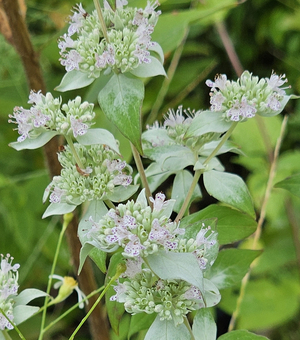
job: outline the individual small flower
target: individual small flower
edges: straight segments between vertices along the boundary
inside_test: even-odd
[[[84,146],[75,142],[74,147],[76,152],[82,163],[82,168],[78,165],[71,148],[67,145],[63,151],[58,154],[58,159],[62,166],[61,174],[58,176],[54,176],[52,181],[45,190],[43,201],[50,195],[50,203],[67,203],[73,205],[78,205],[84,202],[94,200],[103,200],[108,198],[114,192],[114,188],[120,185],[126,187],[133,181],[131,176],[132,170],[130,166],[124,162],[117,158],[120,156],[114,151],[103,145]]]
[[[287,82],[287,80],[284,75],[279,76],[274,73],[272,73],[270,78],[260,79],[247,71],[245,71],[237,81],[228,81],[226,75],[217,75],[214,82],[210,80],[206,80],[206,85],[211,88],[210,97],[211,110],[217,112],[221,112],[226,120],[231,121],[244,121],[255,116],[255,114],[270,116],[280,113],[285,104],[284,99],[286,95],[285,90],[289,87],[280,87]]]
[[[86,297],[84,293],[79,289],[77,281],[73,278],[68,276],[63,277],[59,275],[53,274],[55,275],[50,276],[54,279],[60,280],[54,284],[54,288],[59,290],[58,294],[56,298],[52,299],[48,305],[51,305],[56,304],[66,299],[74,290],[77,292],[78,298],[79,308],[84,308],[84,303],[83,301]],[[88,304],[88,302],[86,299],[85,303]]]
[[[18,283],[18,270],[20,266],[19,264],[12,265],[13,258],[8,253],[5,258],[1,253],[0,278],[0,306],[3,311],[9,320],[13,322],[14,317],[13,313],[14,301],[13,297],[17,295],[19,286]],[[13,326],[6,318],[0,311],[0,330],[13,329]]]

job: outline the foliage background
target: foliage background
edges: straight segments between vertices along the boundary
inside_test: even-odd
[[[169,107],[176,107],[180,104],[197,110],[209,107],[209,90],[205,84],[205,79],[212,79],[216,73],[226,73],[229,79],[236,79],[236,75],[224,48],[216,23],[223,20],[243,67],[259,77],[269,77],[273,69],[278,74],[285,73],[295,94],[300,94],[300,0],[249,0],[237,5],[227,0],[202,0],[194,3],[213,14],[194,20],[174,20],[179,11],[190,8],[190,1],[186,0],[161,1],[162,16],[154,40],[160,42],[166,54],[165,68],[168,68],[185,29],[189,28],[189,33],[174,77],[158,111],[159,120]],[[21,62],[13,48],[0,35],[0,151],[0,223],[1,228],[0,253],[11,253],[21,265],[20,276],[21,289],[28,287],[45,288],[60,228],[59,218],[40,220],[45,207],[41,202],[44,189],[49,182],[41,150],[27,150],[18,152],[8,147],[8,143],[16,140],[17,134],[7,122],[8,116],[16,105],[26,107],[29,93]],[[299,284],[300,254],[299,228],[300,222],[300,199],[280,189],[274,189],[269,201],[261,242],[264,252],[258,260],[247,289],[238,326],[263,334],[275,340],[295,340],[300,338]],[[227,171],[239,174],[247,180],[259,216],[275,143],[280,131],[282,116],[261,120],[252,120],[240,125],[233,135],[234,141],[241,146],[246,156],[228,155],[222,159]],[[35,48],[39,52],[48,92],[58,85],[64,73],[64,69],[59,63],[57,39],[66,29],[66,20],[75,1],[68,0],[50,0],[46,2],[27,0],[27,22]],[[275,183],[290,175],[300,172],[299,132],[300,124],[299,101],[292,101],[286,109],[290,117],[279,160]],[[234,309],[238,286],[233,289],[222,291],[222,300],[216,314],[220,334],[226,330],[230,314]],[[154,104],[164,78],[157,77],[146,84],[146,96],[143,111],[146,119]],[[64,320],[49,334],[49,338],[62,339],[70,333],[67,329],[83,316],[78,310],[73,319]],[[129,145],[105,119],[96,103],[99,124],[117,134],[125,160],[131,160]],[[57,275],[73,274],[66,243],[60,254]],[[86,89],[62,94],[64,102],[78,94],[87,100],[96,102],[96,84]],[[214,201],[203,192],[204,199],[193,209],[202,209]],[[27,339],[36,338],[33,328],[26,325]],[[54,318],[65,306],[55,307],[49,318]],[[88,10],[93,8],[91,1],[85,0],[82,5]],[[145,5],[145,1],[129,0],[129,4]],[[86,328],[81,331],[81,339],[89,339]],[[247,247],[247,241],[232,246]],[[214,13],[214,9],[226,6],[225,10]],[[163,17],[173,12],[172,21]],[[38,318],[29,321],[31,325],[38,324]],[[168,183],[162,189],[168,193]],[[61,94],[53,92],[56,97]]]

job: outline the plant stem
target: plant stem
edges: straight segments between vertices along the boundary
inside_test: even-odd
[[[61,245],[64,233],[67,228],[73,217],[73,216],[72,212],[68,214],[64,214],[64,218],[62,227],[57,244],[56,250],[49,278],[47,288],[47,292],[46,290],[47,295],[45,298],[44,307],[41,324],[40,333],[38,340],[42,340],[44,332],[44,328],[46,319],[46,314],[49,297],[52,281],[52,276],[54,273],[58,257],[59,252]]]
[[[21,339],[24,340],[26,340],[22,333],[21,332],[15,324],[8,318],[6,314],[3,310],[4,309],[0,308],[0,313],[6,318],[16,331]],[[6,332],[6,335],[8,335],[7,339],[10,339],[9,335]]]
[[[100,0],[93,0],[99,19],[103,33],[104,36],[107,42],[108,43],[109,43],[109,39],[108,37],[107,30],[104,19],[101,8],[99,1]]]
[[[184,317],[184,323],[188,330],[191,336],[191,340],[195,340],[195,338],[191,328],[188,320],[187,317]]]
[[[191,186],[189,190],[182,206],[175,220],[177,224],[184,215],[189,204],[194,191],[200,177],[204,170],[200,169],[201,170],[196,170],[194,176]],[[215,157],[218,152],[224,144],[228,139],[237,125],[239,123],[237,122],[233,122],[231,126],[228,130],[222,137],[218,145],[217,146],[206,159],[203,163],[205,167],[210,161],[213,157]]]
[[[109,200],[104,200],[104,202],[109,208],[114,209],[115,209],[115,205]]]
[[[84,169],[84,165],[82,163],[74,146],[74,144],[71,137],[67,136],[65,136],[65,138],[68,144],[75,159],[77,164],[82,170]]]
[[[83,319],[82,319],[80,323],[72,334],[69,340],[73,340],[75,336],[84,323],[92,312],[96,307],[106,292],[113,282],[117,280],[121,273],[119,273],[117,272],[112,278],[106,286],[94,304]]]
[[[261,235],[263,222],[265,221],[267,203],[268,203],[273,185],[273,181],[276,173],[276,167],[280,148],[285,130],[287,124],[288,116],[285,116],[282,123],[281,128],[280,134],[277,141],[274,152],[273,162],[271,164],[269,175],[261,210],[260,216],[258,221],[257,228],[255,232],[251,249],[256,250],[259,239]],[[229,326],[228,331],[229,332],[233,330],[240,312],[242,302],[244,298],[247,284],[249,280],[251,272],[254,266],[254,262],[252,262],[247,273],[244,277],[241,285],[240,294],[237,301],[236,308],[232,315]]]
[[[150,207],[151,207],[152,209],[153,205],[149,198],[152,196],[145,172],[141,159],[140,154],[132,143],[131,144],[130,142],[133,155],[142,183],[143,187],[145,188],[146,194],[147,199]]]

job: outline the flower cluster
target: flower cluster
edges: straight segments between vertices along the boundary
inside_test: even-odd
[[[75,138],[79,135],[85,134],[91,125],[95,115],[93,111],[94,105],[87,102],[81,102],[81,98],[79,96],[65,104],[61,105],[61,98],[54,98],[50,92],[44,95],[39,92],[30,91],[28,103],[33,104],[30,109],[25,109],[22,107],[15,107],[13,115],[9,115],[10,118],[9,123],[16,123],[18,126],[18,132],[20,135],[16,141],[21,142],[28,138],[35,138],[45,131],[56,131],[61,134],[66,135],[73,135]],[[64,115],[62,111],[66,112]]]
[[[176,325],[180,324],[184,321],[183,317],[191,311],[205,307],[202,294],[198,288],[183,280],[154,280],[152,272],[148,269],[144,269],[134,277],[134,279],[127,280],[121,283],[120,280],[114,288],[116,295],[112,296],[111,300],[123,303],[126,311],[131,314],[135,314],[143,312],[148,314],[157,313],[160,317],[161,320],[169,320],[173,319]]]
[[[81,72],[88,73],[89,77],[96,78],[100,76],[101,71],[107,70],[116,69],[124,73],[132,70],[141,64],[151,62],[149,50],[156,44],[151,41],[151,35],[157,22],[160,11],[154,11],[158,4],[156,1],[151,4],[149,0],[145,9],[130,8],[122,8],[128,1],[117,1],[117,7],[114,12],[105,0],[104,4],[103,15],[107,31],[107,37],[105,37],[96,10],[91,14],[87,13],[80,4],[75,7],[74,13],[70,18],[70,25],[68,29],[68,33],[63,35],[58,44],[61,57],[60,61],[68,73],[73,70],[80,70]]]
[[[17,271],[20,266],[19,264],[12,265],[13,258],[8,253],[5,258],[1,254],[0,277],[0,307],[1,309],[9,320],[13,321],[14,316],[13,315],[13,308],[14,302],[13,297],[17,295],[18,289],[18,273]],[[0,330],[4,330],[5,328],[9,329],[13,328],[12,324],[6,319],[4,315],[0,311]]]
[[[178,246],[177,235],[184,234],[184,229],[178,227],[176,223],[168,221],[170,213],[166,212],[166,208],[172,201],[164,202],[165,198],[165,194],[158,193],[153,201],[154,207],[153,212],[145,200],[130,201],[125,204],[119,204],[116,209],[112,209],[98,222],[91,220],[93,226],[89,231],[87,235],[88,239],[97,247],[106,252],[112,252],[121,247],[124,249],[123,253],[124,257],[131,258],[145,257],[156,252],[160,249],[171,250],[175,250]]]
[[[245,71],[237,81],[231,81],[227,80],[227,76],[223,74],[216,76],[215,81],[207,80],[205,84],[211,88],[210,96],[211,110],[214,111],[223,113],[226,120],[237,121],[244,121],[255,116],[255,114],[272,115],[280,112],[284,105],[282,104],[285,94],[285,89],[288,87],[281,88],[281,86],[287,82],[285,75],[278,76],[273,72],[270,78],[264,78],[260,79],[247,71]]]
[[[81,169],[75,159],[70,146],[66,146],[58,155],[58,159],[62,166],[62,168],[60,176],[54,176],[52,181],[45,190],[44,202],[50,193],[50,203],[66,203],[74,205],[78,205],[86,201],[97,199],[100,200],[106,199],[109,194],[113,193],[115,186],[121,185],[125,187],[129,185],[132,181],[131,173],[133,169],[123,161],[118,158],[118,154],[104,145],[98,145],[86,146],[76,143],[74,145],[75,151],[82,165]]]

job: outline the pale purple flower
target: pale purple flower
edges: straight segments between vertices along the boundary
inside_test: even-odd
[[[60,203],[61,201],[62,196],[66,193],[65,192],[64,190],[59,188],[60,187],[54,187],[54,188],[51,194],[50,195],[50,199],[49,197],[50,203]]]
[[[211,88],[212,91],[216,91],[216,87],[217,88],[221,90],[224,90],[228,82],[227,80],[227,76],[224,74],[221,74],[217,75],[214,82],[213,83],[210,79],[206,80],[206,85]]]
[[[40,127],[44,126],[46,125],[49,120],[50,122],[50,117],[44,114],[43,114],[41,110],[35,107],[32,107],[31,110],[30,109],[33,119],[33,126],[37,128]]]
[[[99,56],[96,52],[95,57],[96,61],[95,66],[98,68],[105,68],[107,65],[112,66],[115,64],[115,52],[114,48],[110,43],[107,47],[107,50],[105,51],[100,55]]]
[[[131,184],[132,180],[132,176],[121,173],[120,173],[114,177],[113,182],[114,185],[121,185],[125,187]]]
[[[12,262],[14,258],[9,254],[8,253],[4,259],[4,257],[1,253],[1,265],[0,263],[1,274],[6,274],[10,271],[17,272],[20,266],[19,264],[14,264],[12,267]]]
[[[126,286],[123,284],[118,281],[120,280],[117,280],[117,285],[112,287],[115,291],[116,293],[117,294],[110,297],[110,301],[116,301],[121,302],[120,300],[122,296],[124,296],[126,292]]]
[[[162,192],[155,194],[155,198],[154,200],[151,196],[149,199],[152,204],[153,202],[153,210],[158,212],[162,210],[162,209],[166,204],[168,202],[164,202],[165,200],[165,196]]]
[[[82,58],[80,54],[75,50],[72,50],[63,56],[66,59],[60,59],[62,65],[65,66],[67,72],[69,72],[73,70],[79,70],[79,64],[82,60]]]
[[[140,255],[140,251],[146,248],[140,243],[140,239],[136,235],[132,234],[132,235],[129,242],[126,245],[124,249],[124,252],[128,255],[136,257]]]
[[[82,20],[84,20],[86,13],[86,12],[83,8],[81,3],[74,6],[74,10],[73,13],[74,13],[70,18],[71,23],[68,29],[68,33],[70,37],[71,36],[77,32],[79,32],[79,30],[82,26]]]
[[[267,107],[271,108],[273,111],[277,111],[280,110],[281,106],[281,104],[279,100],[277,99],[275,94],[274,94],[270,96],[269,95],[267,103]]]
[[[125,226],[132,230],[137,228],[137,225],[136,220],[133,216],[129,215],[125,215],[123,219],[124,226]]]
[[[73,48],[74,46],[74,42],[70,36],[66,34],[64,34],[61,38],[61,39],[58,44],[58,46],[60,50],[60,54],[63,55],[63,52],[65,52],[67,48]]]
[[[192,300],[196,299],[197,300],[202,300],[202,295],[200,289],[192,285],[184,294],[184,297],[187,299]]]
[[[225,98],[220,91],[216,93],[210,93],[211,97],[210,99],[211,109],[213,111],[220,111],[222,109],[222,105],[225,100]]]
[[[241,101],[236,100],[232,107],[228,110],[226,112],[228,118],[233,121],[238,121],[254,117],[257,110],[254,107],[247,103],[247,100],[244,96]]]
[[[125,239],[129,239],[132,235],[125,226],[121,225],[114,227],[111,230],[112,234],[106,236],[106,241],[109,243],[117,243],[120,245],[121,245],[123,240]]]
[[[142,265],[143,261],[141,257],[139,256],[132,259],[126,259],[126,270],[122,275],[122,277],[134,278],[136,275],[142,271]]]
[[[81,119],[77,119],[73,116],[70,117],[71,127],[72,131],[73,129],[73,134],[75,138],[79,135],[81,136],[85,134],[87,131],[89,127],[87,124],[83,123]]]
[[[119,159],[115,160],[111,160],[107,159],[105,163],[105,164],[107,168],[110,172],[117,171],[122,171],[126,166],[126,162]]]
[[[41,90],[40,90],[37,92],[36,92],[32,90],[30,92],[29,99],[28,103],[32,104],[36,104],[44,102],[43,101],[43,96],[41,92]]]
[[[272,89],[274,91],[280,94],[281,95],[285,95],[285,93],[284,89],[288,88],[289,87],[281,88],[279,87],[281,86],[287,82],[288,82],[288,79],[286,79],[286,75],[284,74],[279,76],[274,73],[272,73],[270,78],[266,78],[266,80],[268,84]]]

